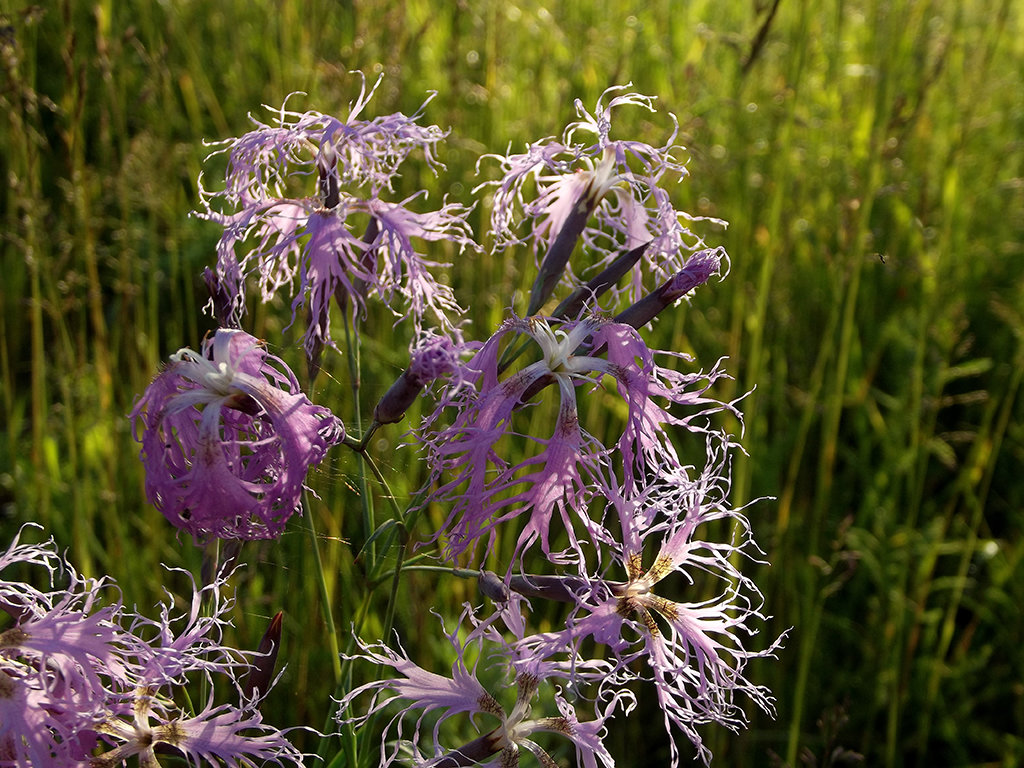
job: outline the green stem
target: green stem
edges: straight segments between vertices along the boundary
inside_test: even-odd
[[[470,569],[458,567],[451,567],[414,564],[416,560],[421,559],[427,555],[423,554],[410,559],[402,566],[401,570],[406,572],[411,571],[421,571],[442,573],[464,579],[479,578],[481,573],[479,570]],[[381,581],[394,575],[395,571],[382,575]]]
[[[397,560],[393,574],[391,589],[388,600],[382,635],[383,641],[387,643],[393,629],[398,590],[399,585],[409,541],[408,533],[402,524],[401,529],[402,542],[398,552]],[[373,724],[375,717],[371,717],[364,725],[361,736],[360,751],[364,749],[366,740],[371,738],[374,731]],[[375,674],[375,679],[381,679],[383,671],[383,664],[379,664]]]
[[[345,323],[346,351],[353,395],[353,423],[357,433],[362,435],[362,425],[360,401],[361,366],[358,346],[354,344],[356,317],[356,308],[352,307],[351,323]],[[364,464],[360,461],[358,473],[358,484],[361,504],[363,525],[363,540],[365,541],[371,536],[374,529],[372,499],[369,494]],[[376,561],[376,544],[371,542],[368,554],[368,565],[371,570]],[[365,459],[365,443],[360,441],[360,453]]]
[[[361,632],[369,611],[372,593],[372,588],[367,588],[364,592],[352,631],[349,637],[345,652],[346,657],[351,655],[357,639]],[[354,768],[358,765],[358,756],[357,743],[354,728],[351,724],[346,724],[344,728],[343,749],[346,753],[346,760],[345,765]],[[333,699],[340,700],[347,690],[351,689],[352,667],[351,659],[346,658],[342,666],[342,671],[336,682]],[[326,762],[327,750],[332,738],[329,734],[334,724],[334,715],[329,709],[322,731],[325,735],[321,738],[316,755]]]
[[[342,443],[356,452],[364,455],[369,441],[375,433],[383,424],[374,420],[358,440],[354,438],[347,436],[343,439]]]
[[[361,456],[364,461],[380,484],[385,492],[385,498],[391,508],[393,518],[399,525],[404,525],[405,519],[403,510],[399,507],[395,498],[386,479],[375,462],[370,455],[362,452]]]
[[[308,524],[306,528],[310,538],[310,546],[322,608],[322,613],[327,629],[328,639],[332,660],[332,667],[336,684],[341,680],[341,671],[340,652],[331,604],[330,596],[319,551],[318,539],[312,512],[308,498],[308,490],[304,490],[302,500],[303,512]]]

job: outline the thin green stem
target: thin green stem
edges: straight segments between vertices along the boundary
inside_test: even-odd
[[[382,636],[386,642],[392,632],[393,627],[399,587],[404,562],[408,547],[409,539],[408,534],[403,525],[401,529],[401,545],[398,552],[396,565],[393,572],[392,581],[384,622]],[[373,730],[372,725],[374,718],[371,717],[364,726],[361,737],[361,742],[372,737]],[[375,679],[380,679],[383,672],[383,664],[379,664],[375,675]],[[363,744],[359,745],[361,752]]]
[[[351,655],[369,612],[373,589],[369,586],[364,592],[345,650],[346,657]],[[358,751],[354,727],[350,724],[345,724],[345,736],[342,740],[347,759],[345,764],[353,768],[358,765]],[[340,700],[351,687],[352,671],[352,663],[350,658],[346,658],[341,665],[342,671],[336,682],[333,699]],[[334,723],[334,713],[328,711],[322,731],[325,735],[321,738],[317,753],[322,760],[326,760],[327,751],[332,737],[329,735]]]
[[[357,439],[347,436],[343,439],[342,443],[358,453],[364,454],[369,441],[379,428],[383,426],[379,421],[374,420],[362,435],[360,439]]]
[[[385,497],[391,509],[394,520],[398,523],[404,525],[404,511],[399,507],[395,498],[386,479],[376,463],[369,454],[362,452],[361,457],[381,485],[385,492]]]
[[[357,321],[356,308],[352,307],[351,321],[345,324],[346,352],[353,396],[353,423],[357,433],[362,434],[362,425],[360,399],[361,375],[361,363],[358,345],[353,343],[356,336],[355,325]],[[373,505],[367,484],[364,463],[360,462],[358,472],[358,483],[362,514],[363,528],[363,540],[365,541],[371,536],[374,529]],[[370,542],[368,554],[368,564],[371,570],[376,560],[376,543]],[[360,441],[360,453],[364,456],[365,443]]]
[[[463,579],[480,578],[481,572],[477,570],[463,568],[425,565],[419,565],[418,562],[431,555],[427,553],[422,553],[406,560],[398,565],[395,569],[383,574],[375,581],[374,587],[396,576],[399,568],[404,572],[415,571],[441,573]]]
[[[340,653],[330,597],[319,550],[319,544],[314,520],[308,497],[309,491],[304,489],[302,501],[304,516],[307,522],[306,529],[310,538],[310,547],[312,554],[323,617],[327,628],[328,641],[332,659],[332,669],[336,683],[341,680],[341,673]]]

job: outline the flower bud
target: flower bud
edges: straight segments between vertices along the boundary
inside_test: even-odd
[[[701,250],[690,257],[683,269],[678,272],[657,289],[640,300],[615,317],[615,321],[639,329],[649,323],[662,311],[703,283],[720,270],[722,248]]]
[[[374,410],[374,419],[379,425],[399,422],[420,393],[435,380],[443,376],[457,375],[461,368],[459,357],[462,346],[446,336],[432,336],[418,346],[412,353],[409,367],[404,371],[379,401]]]
[[[615,180],[615,152],[610,148],[606,148],[602,160],[594,170],[580,173],[583,183],[575,203],[542,261],[539,272],[531,289],[530,301],[526,315],[532,315],[539,311],[550,297],[564,272],[573,251],[591,216]]]
[[[391,386],[377,404],[373,415],[374,421],[380,424],[396,423],[402,420],[406,412],[424,388],[423,383],[419,382],[411,372],[411,368],[407,368]]]
[[[583,286],[579,287],[554,310],[551,317],[570,319],[574,319],[588,301],[594,301],[614,285],[638,262],[651,243],[649,241],[620,255],[605,269]]]

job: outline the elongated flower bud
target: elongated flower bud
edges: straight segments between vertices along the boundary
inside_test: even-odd
[[[406,412],[424,388],[424,383],[417,378],[408,367],[391,386],[377,404],[373,415],[374,421],[380,424],[396,423],[402,420]]]
[[[446,754],[433,764],[434,768],[466,768],[487,761],[497,753],[502,751],[500,747],[496,747],[497,736],[494,732],[481,736]]]
[[[504,602],[508,601],[510,597],[510,593],[505,584],[499,576],[493,572],[485,570],[481,570],[478,579],[478,588],[481,594],[496,602]]]
[[[641,258],[651,243],[648,241],[642,245],[625,252],[618,257],[605,269],[583,286],[579,287],[556,308],[552,314],[554,318],[574,319],[589,300],[593,302],[619,281]]]
[[[262,699],[270,689],[274,676],[274,669],[281,641],[282,629],[283,611],[279,611],[272,619],[257,649],[258,654],[253,661],[251,670],[243,682],[243,693],[246,699]]]
[[[420,393],[433,382],[443,376],[457,375],[462,365],[459,356],[464,346],[445,336],[432,336],[418,346],[412,353],[410,365],[392,385],[380,400],[374,410],[374,419],[379,425],[399,422]]]
[[[664,283],[660,287],[637,302],[615,317],[615,321],[639,329],[651,321],[662,311],[703,283],[720,270],[722,248],[699,251],[688,260],[685,267]]]
[[[321,145],[320,153],[317,159],[317,166],[319,178],[319,192],[324,208],[329,210],[337,207],[340,203],[339,177],[337,167],[337,153],[333,145],[329,143]]]
[[[547,302],[564,272],[575,246],[594,211],[614,181],[615,152],[606,150],[601,163],[592,171],[586,172],[581,190],[572,209],[555,239],[546,253],[531,291],[527,315],[533,315]]]
[[[578,577],[547,575],[522,574],[512,576],[509,582],[509,587],[514,591],[526,597],[531,597],[567,603],[576,603],[579,593],[586,590],[588,583],[585,579]]]

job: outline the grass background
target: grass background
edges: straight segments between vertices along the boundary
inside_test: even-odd
[[[412,112],[436,89],[425,119],[452,128],[440,178],[410,170],[403,183],[468,200],[476,157],[561,131],[577,97],[590,107],[607,86],[629,81],[677,116],[691,157],[678,202],[690,212],[728,219],[728,230],[703,232],[732,255],[732,271],[658,329],[660,345],[693,352],[705,365],[727,355],[734,395],[758,386],[745,401],[747,458],[735,465],[734,502],[774,495],[750,510],[754,530],[772,565],[753,569],[774,617],[764,635],[795,627],[780,659],[749,670],[778,697],[776,721],[754,713],[742,735],[707,731],[720,765],[843,765],[840,748],[862,753],[867,765],[1021,765],[1024,760],[1024,396],[1024,17],[1011,0],[908,2],[645,2],[417,2],[52,2],[36,4],[1,0],[0,75],[3,276],[0,282],[0,531],[6,540],[24,520],[41,521],[86,573],[115,575],[128,602],[149,606],[160,597],[159,562],[198,569],[200,554],[147,505],[126,414],[162,360],[180,346],[197,345],[208,325],[199,273],[213,258],[216,228],[190,217],[206,140],[238,135],[248,128],[247,113],[304,90],[303,106],[343,115],[359,84],[349,70],[387,74],[371,110]],[[254,648],[272,613],[284,608],[286,677],[267,705],[274,724],[323,723],[331,686],[313,562],[300,523],[279,541],[252,547],[239,592],[237,642]],[[323,501],[314,508],[331,602],[342,628],[364,611],[366,636],[375,637],[388,589],[371,592],[346,540],[359,534],[358,467],[338,454],[314,478]],[[522,280],[507,262],[456,263],[449,276],[479,329],[492,328]],[[437,635],[426,603],[448,612],[474,594],[469,583],[408,578],[399,589],[398,623],[405,638]],[[367,341],[360,397],[366,410],[404,364],[405,344]],[[617,724],[611,740],[624,765],[637,765],[638,744],[657,765],[664,740],[638,720]],[[351,413],[351,385],[340,357],[318,382],[314,399]],[[397,476],[395,494],[409,494],[419,480],[393,452],[401,430],[383,431],[372,450]],[[664,141],[666,123],[633,109],[616,124],[654,143]],[[264,307],[251,316],[254,332],[280,339],[281,307]],[[428,662],[439,650],[423,639],[415,652]],[[293,336],[281,348],[299,366]]]

